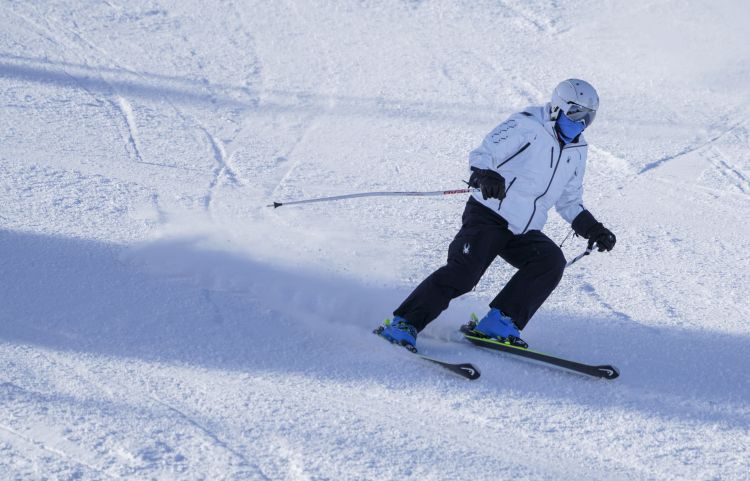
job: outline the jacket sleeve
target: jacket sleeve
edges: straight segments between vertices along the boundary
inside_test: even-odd
[[[575,219],[582,212],[586,210],[583,204],[583,179],[585,171],[585,156],[584,160],[576,170],[574,174],[568,182],[563,191],[555,206],[556,210],[563,219],[572,224]]]
[[[469,153],[469,165],[472,170],[479,169],[488,169],[497,170],[497,166],[507,159],[516,154],[525,144],[526,135],[520,121],[512,117],[507,120],[493,129],[484,139],[481,145]]]

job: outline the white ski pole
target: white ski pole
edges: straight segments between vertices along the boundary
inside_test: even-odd
[[[277,208],[283,205],[305,204],[310,203],[331,201],[364,197],[387,196],[440,196],[477,192],[481,189],[475,188],[459,189],[442,191],[420,192],[372,192],[358,193],[335,196],[309,199],[284,202],[274,202],[266,206]]]
[[[597,245],[595,244],[590,247],[586,247],[588,248],[583,252],[568,262],[566,263],[565,268],[569,267],[570,266],[578,261],[584,257],[596,251],[595,246]]]

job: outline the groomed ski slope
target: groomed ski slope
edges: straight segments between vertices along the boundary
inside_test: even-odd
[[[750,264],[747,220],[750,216],[750,58],[749,7],[740,1],[280,1],[64,1],[0,2],[0,478],[11,480],[406,480],[744,480],[750,471]],[[618,235],[614,252],[586,257],[567,272],[560,286],[523,333],[532,348],[590,363],[612,363],[622,370],[619,380],[599,381],[482,351],[461,340],[456,328],[473,312],[480,314],[513,270],[497,261],[473,292],[458,300],[418,338],[425,354],[480,365],[482,378],[472,383],[452,376],[369,334],[418,282],[443,262],[466,198],[375,198],[268,209],[276,201],[368,191],[436,190],[462,188],[468,154],[491,128],[516,109],[545,101],[558,81],[574,76],[590,80],[603,99],[596,121],[588,132],[587,207]],[[546,232],[559,243],[570,231],[553,213]],[[570,238],[563,249],[570,258],[586,247],[582,239]]]

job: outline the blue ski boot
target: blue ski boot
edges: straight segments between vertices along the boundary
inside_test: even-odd
[[[386,320],[383,326],[378,327],[374,332],[392,343],[398,344],[408,349],[413,352],[418,352],[415,346],[416,342],[417,332],[416,328],[405,319],[399,316],[394,316],[393,320]]]
[[[527,348],[528,344],[520,338],[520,332],[511,318],[505,315],[499,309],[492,308],[485,317],[480,320],[473,328],[475,331],[490,338],[496,338],[501,341],[506,342],[519,347]]]

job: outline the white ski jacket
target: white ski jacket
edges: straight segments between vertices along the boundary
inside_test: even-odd
[[[528,107],[523,111],[512,115],[488,134],[480,146],[469,154],[469,167],[494,170],[504,177],[506,185],[506,196],[503,200],[493,199],[484,200],[479,191],[472,194],[475,199],[500,215],[508,222],[509,228],[514,234],[522,234],[532,230],[541,230],[546,222],[549,209],[554,205],[561,216],[570,223],[585,209],[582,202],[583,182],[587,153],[587,144],[581,134],[575,142],[562,146],[554,130],[554,121],[550,119],[550,104],[543,106]]]

